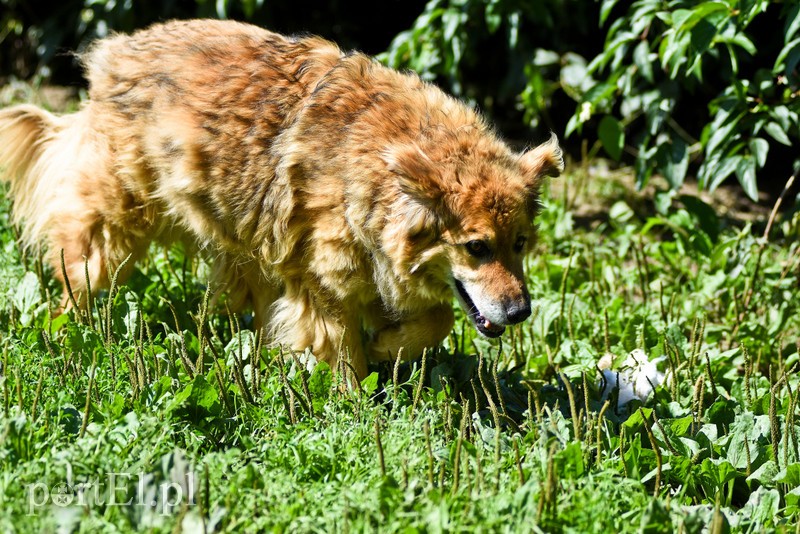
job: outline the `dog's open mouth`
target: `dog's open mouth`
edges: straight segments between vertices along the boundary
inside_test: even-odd
[[[502,335],[505,330],[504,326],[491,323],[488,319],[483,316],[466,291],[463,285],[459,280],[455,279],[455,285],[465,310],[480,334],[490,338],[496,338]]]

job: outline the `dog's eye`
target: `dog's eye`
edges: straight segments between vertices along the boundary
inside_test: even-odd
[[[521,253],[524,249],[525,245],[527,241],[527,238],[523,236],[519,236],[521,237],[518,237],[515,243],[513,248],[516,253]]]
[[[465,244],[468,252],[474,257],[481,259],[487,258],[491,254],[491,250],[486,242],[481,240],[471,240]]]

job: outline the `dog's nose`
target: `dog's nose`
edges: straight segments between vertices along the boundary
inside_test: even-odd
[[[510,323],[514,324],[522,322],[531,315],[530,301],[525,300],[517,302],[513,302],[508,305],[507,312],[507,318]]]

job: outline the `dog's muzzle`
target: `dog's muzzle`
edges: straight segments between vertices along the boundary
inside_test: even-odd
[[[455,285],[463,307],[479,333],[490,338],[496,338],[502,335],[505,330],[505,326],[492,323],[491,321],[482,315],[480,311],[471,298],[464,287],[463,283],[456,279],[454,279]]]

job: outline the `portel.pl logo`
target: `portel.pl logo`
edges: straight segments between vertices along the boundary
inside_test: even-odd
[[[71,473],[68,472],[67,480],[50,485],[42,482],[31,483],[26,485],[28,515],[36,515],[38,511],[48,506],[64,507],[75,506],[87,507],[106,506],[133,506],[146,507],[163,515],[170,515],[185,506],[193,506],[195,502],[196,477],[193,472],[185,473],[181,480],[157,481],[151,473],[142,472],[138,473],[110,472],[101,477],[73,483]]]

